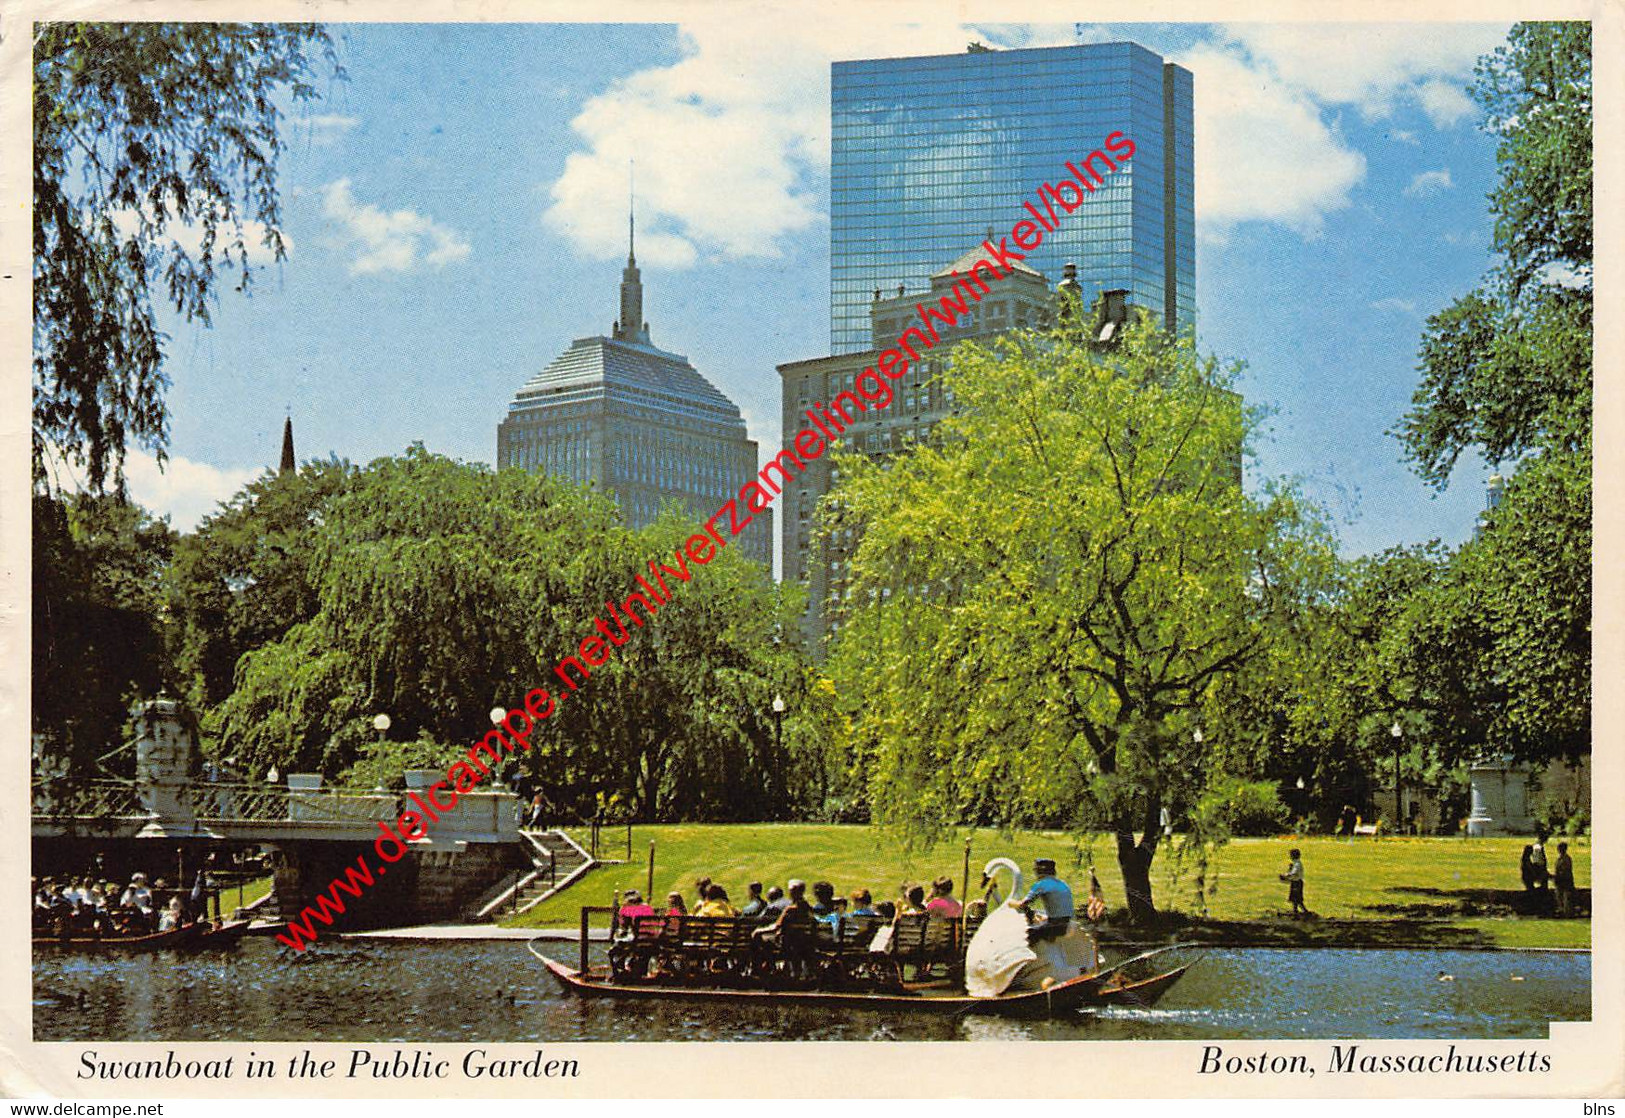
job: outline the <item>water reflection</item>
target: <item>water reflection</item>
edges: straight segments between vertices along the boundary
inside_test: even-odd
[[[1366,950],[1227,950],[1210,952],[1153,1010],[1103,1008],[1054,1022],[839,1011],[815,1007],[724,1007],[661,1003],[587,1002],[565,998],[521,943],[345,941],[320,945],[297,957],[265,939],[253,939],[228,954],[118,956],[40,950],[34,956],[36,1040],[275,1040],[555,1042],[573,1040],[925,1040],[1436,1037],[1545,1038],[1551,1021],[1590,1019],[1590,955],[1583,954]],[[558,944],[559,958],[573,950]]]

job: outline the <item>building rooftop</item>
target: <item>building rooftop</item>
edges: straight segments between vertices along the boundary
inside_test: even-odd
[[[955,274],[968,275],[977,261],[987,259],[989,254],[979,243],[946,267],[932,274],[931,279],[935,280],[949,277]],[[1021,273],[1047,281],[1043,273],[1018,260],[1010,260],[1009,265],[1014,272]]]
[[[629,398],[662,407],[698,412],[711,421],[744,427],[739,409],[689,363],[686,357],[640,342],[595,336],[579,339],[519,388],[509,406],[510,414],[554,403],[611,396]]]

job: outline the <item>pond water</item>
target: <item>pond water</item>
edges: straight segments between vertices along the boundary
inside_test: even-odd
[[[565,997],[522,942],[413,942],[352,940],[319,945],[296,957],[268,939],[253,939],[221,954],[118,956],[36,950],[34,957],[34,1028],[36,1040],[535,1042],[630,1040],[917,1040],[1279,1038],[1546,1038],[1551,1021],[1590,1019],[1590,954],[1400,950],[1211,949],[1153,1009],[1087,1009],[1067,1019],[1037,1021],[923,1016],[803,1007],[728,1007],[576,1000]],[[574,944],[549,944],[556,958],[574,960]]]

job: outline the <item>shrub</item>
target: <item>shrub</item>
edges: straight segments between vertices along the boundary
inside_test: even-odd
[[[1276,784],[1271,781],[1249,781],[1227,776],[1213,781],[1203,799],[1201,810],[1202,814],[1219,822],[1231,835],[1258,836],[1280,834],[1287,828],[1289,815],[1288,808],[1280,800]]]

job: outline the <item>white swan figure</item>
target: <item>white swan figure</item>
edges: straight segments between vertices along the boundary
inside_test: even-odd
[[[1005,899],[1022,897],[1023,875],[1015,861],[1003,857],[990,860],[983,869],[984,878],[995,879],[989,890],[989,912],[967,948],[965,978],[967,993],[974,997],[995,997],[1010,990],[1039,989],[1047,978],[1059,983],[1079,976],[1092,966],[1096,955],[1093,938],[1074,922],[1063,936],[1030,946],[1026,937],[1028,923],[1024,913],[1001,902],[995,874],[1001,869],[1008,870],[1013,880]]]

